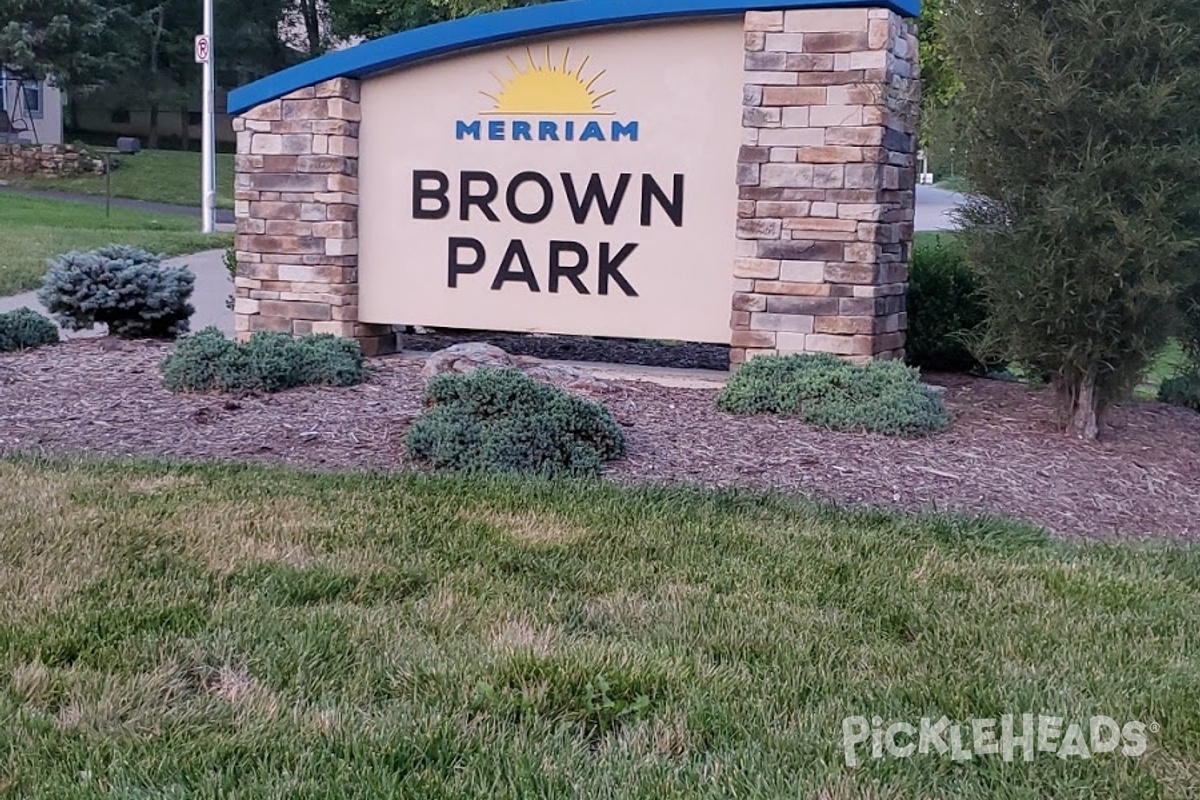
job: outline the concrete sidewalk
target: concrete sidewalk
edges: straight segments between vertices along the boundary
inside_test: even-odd
[[[187,266],[196,277],[192,303],[196,310],[191,320],[191,331],[197,331],[214,324],[229,336],[233,334],[233,312],[226,307],[226,300],[232,294],[233,286],[223,263],[224,250],[213,250],[164,260],[163,266]],[[48,313],[33,291],[9,297],[0,297],[0,313],[26,307],[44,314]],[[102,325],[90,331],[62,332],[64,339],[86,338],[101,336],[106,332]]]

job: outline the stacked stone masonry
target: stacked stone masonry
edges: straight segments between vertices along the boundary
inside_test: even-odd
[[[745,16],[745,72],[743,141],[738,168],[739,199],[738,244],[731,322],[734,363],[769,353],[826,352],[861,360],[902,357],[906,327],[905,294],[914,220],[916,110],[919,104],[915,31],[897,15],[887,10],[840,9],[751,12]]]
[[[36,175],[55,177],[85,174],[104,174],[108,168],[105,159],[94,155],[85,149],[74,145],[13,143],[0,143],[0,173],[11,174]]]
[[[390,350],[396,338],[389,327],[358,324],[357,254],[358,250],[358,149],[360,84],[355,80],[341,78],[320,83],[255,108],[233,121],[238,140],[235,189],[237,274],[235,280],[235,324],[240,339],[262,329],[300,335],[326,333],[359,339],[368,355]]]

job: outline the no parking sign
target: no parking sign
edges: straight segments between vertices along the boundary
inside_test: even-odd
[[[199,64],[207,64],[211,56],[211,37],[202,34],[195,37],[194,47],[195,57],[195,62]]]

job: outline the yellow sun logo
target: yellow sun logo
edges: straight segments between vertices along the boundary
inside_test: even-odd
[[[589,78],[584,75],[589,59],[585,56],[575,68],[569,67],[571,49],[567,48],[558,62],[552,60],[550,48],[546,47],[544,62],[537,63],[530,49],[526,50],[528,68],[523,69],[511,57],[507,59],[513,74],[506,79],[490,73],[500,86],[498,93],[480,92],[495,102],[494,108],[483,113],[494,115],[607,115],[613,113],[600,109],[600,102],[615,91],[599,92],[593,88],[604,74],[602,70]]]

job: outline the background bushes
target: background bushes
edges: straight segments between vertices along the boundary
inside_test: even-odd
[[[1200,412],[1200,284],[1181,294],[1179,300],[1181,311],[1182,327],[1180,331],[1179,340],[1187,359],[1181,374],[1163,382],[1159,389],[1158,397],[1160,401],[1185,407]]]
[[[577,476],[598,474],[604,462],[621,457],[625,450],[624,435],[605,407],[533,379],[514,369],[481,369],[467,375],[445,374],[434,377],[427,385],[425,397],[430,409],[413,424],[405,437],[409,458],[437,467],[472,472],[516,473],[549,476],[566,475]]]
[[[172,337],[188,331],[188,322],[194,310],[189,301],[194,287],[194,275],[184,267],[164,268],[161,264],[162,257],[134,247],[112,245],[87,252],[70,252],[51,260],[38,297],[63,327],[73,330],[89,329],[98,323],[107,325],[110,334],[126,337]]]
[[[0,313],[0,352],[11,352],[59,342],[59,333],[54,323],[45,317],[27,308],[22,308],[6,313]]]
[[[211,327],[180,341],[174,352],[165,359],[161,368],[164,384],[170,391],[276,392],[301,386],[348,386],[360,384],[364,379],[363,356],[357,341],[323,334],[296,338],[281,333],[259,331],[247,343],[237,343],[226,338],[218,329]]]
[[[964,252],[952,237],[939,237],[931,244],[922,244],[915,248],[907,303],[909,328],[905,354],[909,364],[931,371],[960,372],[979,370],[982,366],[966,344],[973,334],[979,331],[988,316],[977,282],[966,261]]]
[[[1162,402],[1187,408],[1200,412],[1200,370],[1193,368],[1190,372],[1165,380],[1159,388],[1158,399]]]
[[[871,362],[859,366],[827,353],[755,358],[735,373],[717,400],[721,410],[739,414],[771,413],[794,416],[810,424],[841,431],[861,431],[904,436],[917,436],[936,432],[948,426],[950,418],[940,398],[920,382],[917,372],[898,362]]]

